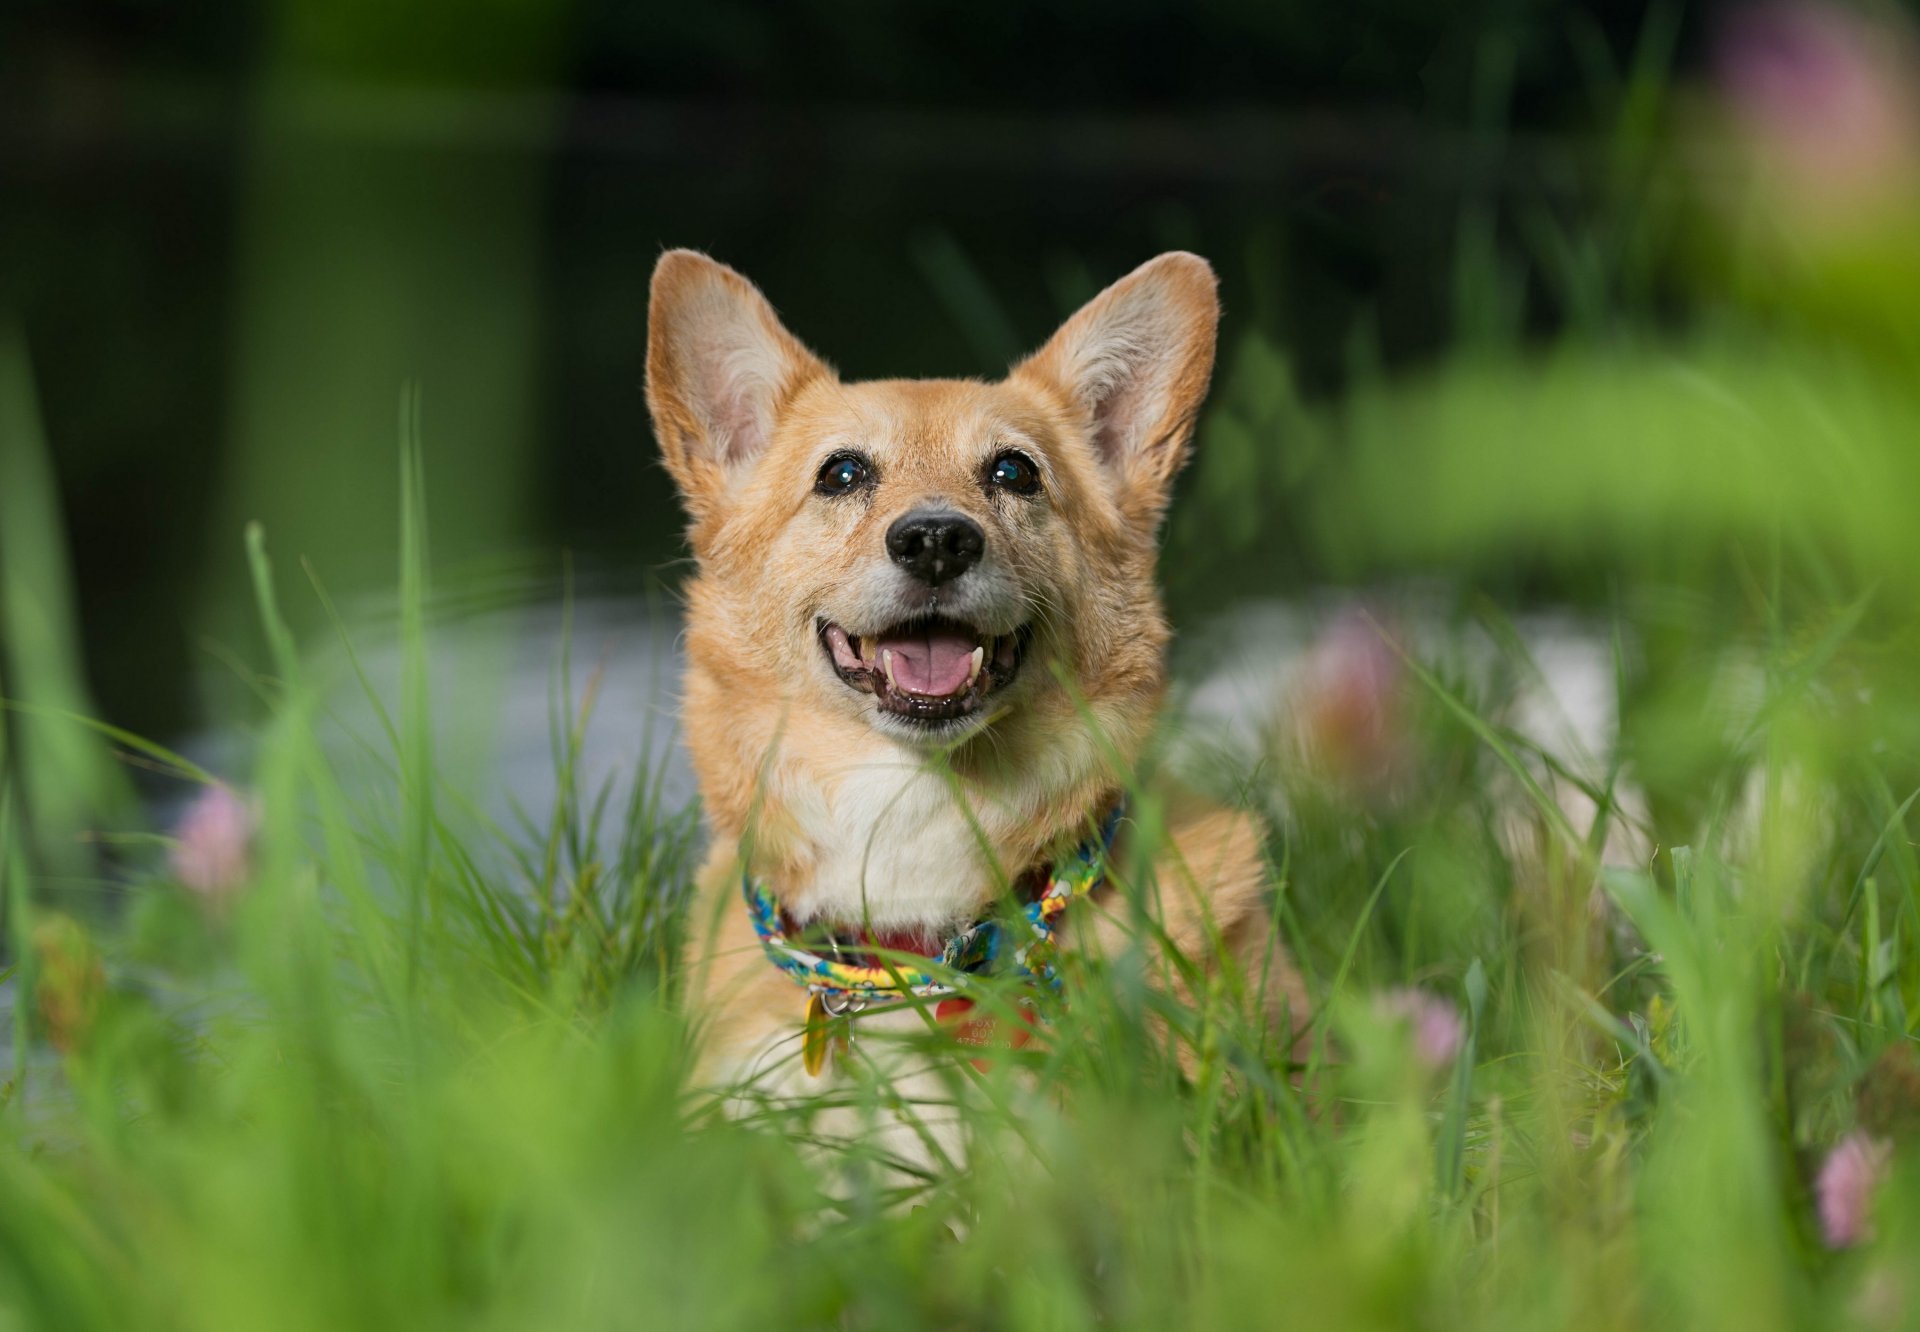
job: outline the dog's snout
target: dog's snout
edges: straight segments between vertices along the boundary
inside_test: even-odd
[[[985,536],[978,524],[961,514],[949,511],[914,510],[894,522],[886,534],[886,546],[893,561],[930,588],[953,580],[977,564],[984,552]]]

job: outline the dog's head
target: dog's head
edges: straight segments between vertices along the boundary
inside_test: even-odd
[[[1004,379],[844,382],[782,326],[759,290],[732,269],[691,251],[669,251],[657,264],[651,290],[647,393],[662,451],[693,520],[692,541],[700,567],[690,654],[714,701],[846,723],[904,743],[957,749],[984,730],[1016,728],[1038,711],[1058,717],[1078,696],[1151,711],[1161,691],[1165,629],[1152,581],[1155,535],[1173,477],[1185,459],[1211,370],[1217,312],[1214,277],[1206,261],[1187,253],[1162,254],[1100,294]]]

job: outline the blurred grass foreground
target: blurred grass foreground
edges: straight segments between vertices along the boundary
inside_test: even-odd
[[[1467,200],[1452,257],[1453,336],[1427,364],[1383,370],[1356,340],[1350,381],[1330,399],[1299,390],[1296,352],[1254,329],[1225,346],[1197,460],[1168,533],[1167,577],[1183,610],[1182,704],[1132,806],[1150,852],[1163,768],[1268,817],[1276,924],[1302,962],[1318,1009],[1304,1068],[1220,991],[1176,1004],[1143,978],[1176,967],[1144,929],[1135,952],[1075,971],[1032,1044],[979,1067],[934,1035],[952,1106],[906,1106],[858,1075],[830,1095],[870,1114],[959,1113],[973,1145],[965,1168],[926,1174],[816,1131],[815,1107],[718,1100],[685,1084],[693,1040],[676,1004],[698,818],[649,740],[614,779],[582,769],[601,689],[554,632],[545,805],[502,804],[460,746],[497,708],[435,685],[463,604],[427,537],[509,494],[499,474],[475,492],[458,436],[528,409],[513,367],[501,365],[495,406],[437,429],[409,392],[400,430],[389,597],[371,610],[331,597],[326,567],[302,568],[272,522],[215,533],[258,623],[233,668],[254,701],[218,745],[161,745],[91,716],[48,443],[25,338],[0,329],[0,851],[12,1048],[0,1117],[0,1327],[116,1330],[485,1327],[1897,1328],[1920,1325],[1920,867],[1911,830],[1920,778],[1920,83],[1907,27],[1850,10],[1794,6],[1737,11],[1701,88],[1669,85],[1661,25],[1608,91],[1598,201],[1576,215]],[[261,332],[239,410],[255,488],[286,472],[296,508],[324,450],[280,325]],[[290,320],[311,296],[274,288],[301,271],[274,260],[277,167],[261,177],[259,318]],[[1303,569],[1324,589],[1280,618],[1309,625],[1288,671],[1259,630],[1281,591],[1246,570]],[[927,249],[960,321],[1005,326],[958,246]],[[1524,317],[1543,289],[1566,318],[1545,334]],[[427,281],[429,300],[473,282],[457,265]],[[490,219],[508,250],[523,213]],[[403,351],[366,347],[365,375]]]

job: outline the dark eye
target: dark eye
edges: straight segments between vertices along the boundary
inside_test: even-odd
[[[817,475],[814,488],[817,493],[830,496],[850,492],[866,482],[870,474],[868,463],[859,456],[848,452],[831,456],[823,465]]]
[[[1036,464],[1025,455],[1016,451],[1008,451],[999,455],[990,466],[987,478],[989,484],[1021,495],[1033,495],[1040,488],[1040,476]]]

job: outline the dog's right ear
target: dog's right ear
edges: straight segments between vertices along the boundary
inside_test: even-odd
[[[760,291],[735,270],[696,252],[682,249],[665,252],[657,263],[651,282],[647,364],[647,399],[664,460],[696,520],[704,516],[767,445],[778,411],[804,383],[833,372],[783,327]]]

